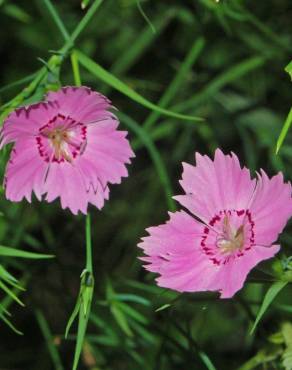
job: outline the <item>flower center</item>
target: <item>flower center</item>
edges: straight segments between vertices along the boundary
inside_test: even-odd
[[[39,134],[36,138],[36,140],[40,156],[47,162],[55,162],[60,163],[66,161],[72,163],[75,158],[79,155],[82,155],[86,146],[86,137],[87,131],[86,126],[81,123],[77,122],[70,117],[66,117],[60,114],[59,114],[39,129]]]
[[[70,136],[72,136],[70,131],[61,128],[57,128],[51,131],[47,132],[43,131],[43,135],[47,137],[49,139],[54,151],[55,158],[59,161],[63,158],[67,161],[70,162],[73,160],[72,155],[68,149],[68,144],[70,144]]]
[[[217,246],[219,247],[222,254],[230,254],[237,250],[241,250],[243,248],[244,244],[244,226],[242,225],[236,230],[231,227],[229,217],[225,214],[223,221],[223,232],[221,236],[217,239]]]
[[[208,225],[205,225],[202,234],[201,242],[200,244],[203,251],[215,265],[225,264],[234,259],[243,256],[247,251],[251,249],[254,244],[254,240],[255,236],[254,231],[254,222],[251,214],[249,210],[243,210],[245,209],[237,210],[234,209],[230,210],[223,210],[219,212],[210,220]]]

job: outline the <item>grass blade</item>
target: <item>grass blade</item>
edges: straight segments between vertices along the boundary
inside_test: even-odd
[[[16,296],[12,290],[10,290],[0,279],[0,288],[16,302],[23,307],[25,306],[23,302]]]
[[[102,4],[103,0],[95,0],[85,15],[81,20],[73,32],[70,36],[69,40],[68,40],[60,51],[62,53],[67,53],[69,49],[73,46],[75,41],[79,36],[80,34],[88,24],[101,4]]]
[[[174,211],[176,208],[174,200],[172,198],[173,193],[171,183],[165,166],[160,154],[147,131],[137,124],[133,119],[122,113],[118,111],[118,115],[129,129],[133,131],[138,137],[145,146],[148,151],[151,158],[153,162],[164,190],[168,206],[171,211]]]
[[[204,38],[200,38],[195,41],[185,59],[182,63],[180,68],[178,72],[168,87],[166,91],[160,100],[158,104],[161,107],[165,108],[171,101],[175,97],[177,92],[184,81],[186,76],[201,53],[204,47],[205,43]],[[153,111],[148,117],[143,125],[144,127],[148,128],[154,125],[160,115],[159,112]]]
[[[4,323],[14,332],[18,335],[23,335],[23,333],[17,329],[7,317],[1,312],[0,313],[0,319],[3,320]]]
[[[259,68],[266,62],[266,58],[259,56],[255,56],[247,59],[233,66],[225,71],[214,79],[214,80],[207,84],[207,86],[201,90],[201,92],[195,95],[187,101],[181,103],[174,106],[174,110],[175,109],[179,111],[184,111],[188,109],[191,109],[198,105],[202,103],[209,98],[214,96],[218,92],[225,86],[231,82],[240,78],[244,76],[254,70]]]
[[[292,61],[285,67],[285,70],[290,76],[292,80]]]
[[[127,96],[131,99],[144,106],[147,108],[158,112],[174,118],[193,121],[202,121],[202,118],[180,114],[168,110],[160,107],[152,103],[133,90],[124,83],[91,59],[80,51],[76,51],[78,58],[79,62],[90,72],[95,76],[118,91]]]
[[[291,125],[292,121],[292,108],[291,108],[283,126],[278,139],[277,141],[276,148],[276,153],[277,155],[285,139]]]
[[[42,333],[47,345],[48,350],[50,354],[55,370],[64,370],[59,353],[57,349],[53,342],[53,338],[48,324],[43,314],[40,310],[36,310],[35,315]]]
[[[42,254],[20,250],[17,249],[4,246],[0,246],[0,256],[11,257],[21,258],[38,259],[46,259],[53,258],[56,256],[52,255]]]
[[[80,307],[79,314],[78,329],[77,334],[75,351],[74,355],[73,370],[77,370],[77,368],[79,360],[81,354],[85,336],[87,326],[90,313],[91,305],[91,300],[90,302],[85,316],[83,311]]]
[[[67,340],[68,335],[72,325],[74,322],[77,316],[80,309],[80,304],[81,306],[80,300],[78,299],[73,310],[66,326],[65,333],[65,337]]]
[[[47,8],[53,19],[60,31],[66,41],[70,39],[70,36],[65,26],[55,8],[51,2],[50,0],[43,0],[44,3]]]
[[[146,52],[148,48],[155,40],[167,25],[172,18],[175,14],[172,8],[164,17],[157,17],[154,22],[156,33],[153,33],[148,26],[140,34],[129,48],[122,53],[116,62],[114,62],[111,68],[111,72],[116,75],[120,75],[123,74],[132,67],[141,55],[141,54]]]
[[[288,283],[287,281],[280,281],[273,283],[268,290],[265,296],[256,318],[256,319],[250,332],[250,334],[253,334],[259,322],[270,305],[278,294]]]
[[[27,76],[11,83],[4,86],[0,88],[0,94],[6,91],[18,86],[23,85],[31,81],[36,77],[37,73],[33,73],[33,74]]]
[[[212,362],[206,353],[202,351],[198,351],[200,352],[198,354],[202,361],[205,365],[208,370],[216,370],[216,369]]]

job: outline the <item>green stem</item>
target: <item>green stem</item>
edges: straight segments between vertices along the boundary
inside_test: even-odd
[[[71,61],[74,78],[75,84],[76,86],[80,86],[82,85],[80,73],[79,66],[78,58],[76,52],[73,50],[71,54]]]
[[[49,353],[51,357],[51,359],[54,365],[55,370],[64,370],[59,353],[53,341],[53,337],[47,321],[44,316],[42,312],[38,309],[35,312],[36,318],[38,322],[41,331],[46,342]]]
[[[87,213],[86,218],[86,270],[87,270],[92,273],[93,269],[92,260],[92,251],[91,232],[91,218],[90,213]]]
[[[62,34],[63,38],[67,41],[70,40],[70,36],[62,21],[53,5],[50,0],[43,0],[44,3],[52,17],[56,24]]]
[[[95,0],[91,7],[89,9],[86,14],[79,23],[70,37],[66,42],[62,49],[61,48],[60,52],[65,54],[73,45],[75,41],[94,15],[97,10],[101,4],[102,4],[103,0]]]
[[[86,270],[87,270],[92,273],[93,272],[92,257],[92,252],[91,231],[91,218],[89,212],[86,217],[86,266]],[[82,85],[79,67],[78,58],[78,57],[74,50],[73,50],[71,54],[71,61],[75,84],[76,86],[80,86]]]

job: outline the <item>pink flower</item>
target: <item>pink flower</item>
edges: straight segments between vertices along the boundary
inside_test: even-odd
[[[122,177],[126,177],[128,173],[125,166],[134,155],[126,138],[127,132],[117,130],[118,120],[114,114],[108,110],[112,107],[110,101],[102,95],[84,87],[65,87],[58,91],[49,93],[45,102],[40,103],[18,109],[7,117],[1,132],[1,147],[9,143],[14,142],[12,153],[6,169],[4,184],[7,199],[17,202],[25,198],[31,203],[32,191],[40,201],[44,195],[46,201],[51,202],[60,196],[62,209],[69,208],[75,215],[80,211],[86,215],[89,202],[101,210],[109,194],[108,184],[120,183]]]
[[[196,154],[196,167],[185,163],[181,183],[186,194],[174,198],[190,212],[181,211],[170,214],[170,220],[165,224],[147,229],[149,236],[145,237],[139,245],[147,256],[140,258],[148,263],[145,268],[150,271],[161,274],[156,280],[159,286],[173,289],[182,292],[211,291],[219,291],[222,298],[230,298],[242,287],[249,271],[261,261],[273,257],[280,249],[280,245],[273,245],[292,213],[291,183],[285,184],[281,173],[269,179],[263,170],[256,180],[251,178],[249,170],[241,167],[236,155],[224,155],[220,150],[216,150],[214,162],[209,157]]]

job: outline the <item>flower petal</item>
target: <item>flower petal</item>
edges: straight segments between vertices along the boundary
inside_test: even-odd
[[[70,116],[75,120],[84,124],[91,123],[101,120],[103,120],[111,116],[111,113],[107,110],[112,107],[111,103],[106,97],[99,93],[93,91],[87,87],[72,87],[64,87],[56,92],[49,92],[45,100],[52,102],[57,101],[60,107],[60,113],[66,116]]]
[[[39,128],[49,122],[58,112],[58,102],[52,103],[39,103],[31,105],[27,107],[23,107],[16,110],[9,115],[4,122],[3,127],[1,131],[1,141],[0,148],[9,143],[21,139],[30,138],[39,133]]]
[[[39,200],[44,192],[44,181],[48,167],[48,164],[39,156],[35,141],[33,138],[26,138],[25,140],[19,139],[15,145],[12,151],[11,157],[7,165],[5,177],[5,187],[7,199],[17,202],[22,200],[25,197],[30,203],[33,190]]]
[[[219,269],[218,266],[214,265],[206,255],[201,250],[199,246],[200,240],[205,226],[183,211],[170,213],[170,220],[165,224],[148,228],[147,231],[150,235],[142,239],[142,241],[138,246],[144,250],[144,253],[149,256],[140,258],[149,264],[144,267],[150,271],[159,273],[161,275],[157,279],[158,285],[164,287],[173,289],[181,292],[192,291],[214,290],[211,285],[211,283]]]
[[[261,245],[265,245],[267,246],[274,242],[278,238],[278,234],[281,233],[288,220],[292,215],[292,208],[291,187],[290,183],[284,183],[283,176],[281,173],[269,179],[262,169],[261,175],[258,175],[258,182],[252,203],[250,207],[253,220],[255,224],[254,228],[255,234],[255,243]]]
[[[103,126],[100,128],[100,123],[88,127],[88,138],[87,145],[83,154],[77,159],[76,163],[80,168],[80,170],[87,173],[86,177],[87,187],[88,189],[91,183],[95,190],[100,182],[105,188],[108,183],[120,183],[122,177],[128,177],[128,172],[125,164],[130,163],[130,158],[134,157],[134,153],[132,151],[128,141],[126,138],[127,132],[115,130],[111,120],[106,123],[113,129],[111,130],[105,130],[106,122],[102,122]]]
[[[67,162],[61,163],[51,163],[49,169],[47,177],[44,188],[47,193],[46,200],[49,202],[51,202],[60,196],[61,205],[63,209],[69,208],[73,214],[77,214],[79,210],[80,211],[85,214],[87,213],[88,198],[88,194],[86,190],[85,182],[78,168]]]
[[[215,153],[215,157],[213,162],[208,156],[202,156],[196,152],[196,167],[185,163],[183,165],[183,175],[180,183],[187,195],[181,195],[174,198],[207,224],[213,216],[222,210],[233,209],[239,210],[248,207],[250,201],[255,187],[255,180],[251,180],[250,173],[246,168],[241,168],[240,164],[236,155],[224,155],[221,150],[217,149]]]
[[[247,276],[251,269],[255,267],[259,263],[264,260],[271,258],[279,251],[281,245],[273,245],[269,247],[265,247],[254,245],[252,249],[247,252],[241,257],[234,260],[222,267],[220,272],[217,276],[216,281],[216,288],[221,291],[221,298],[231,298],[238,291],[242,288]]]

